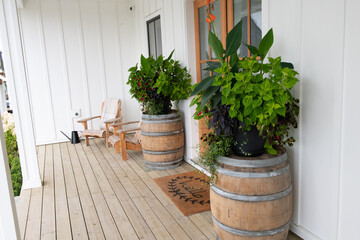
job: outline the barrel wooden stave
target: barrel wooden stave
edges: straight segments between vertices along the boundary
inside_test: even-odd
[[[253,202],[247,201],[240,201],[227,198],[220,195],[211,190],[210,194],[211,204],[211,209],[213,217],[223,224],[232,228],[239,229],[246,231],[260,231],[274,229],[282,226],[290,222],[292,206],[292,195],[291,193],[282,198],[270,201]]]
[[[292,194],[291,175],[288,162],[286,158],[286,153],[283,148],[275,158],[271,156],[264,154],[257,158],[235,157],[234,159],[226,160],[220,166],[218,174],[218,178],[210,192],[212,214],[215,219],[214,224],[215,230],[220,239],[241,240],[254,239],[285,240],[288,232],[288,225],[291,219],[292,207]],[[227,231],[217,225],[216,221],[226,226]],[[256,235],[265,230],[266,234],[260,237]],[[236,234],[228,229],[237,229]],[[278,228],[282,231],[271,232]],[[253,236],[247,236],[248,233]]]
[[[177,131],[182,130],[182,123],[180,119],[175,119],[175,121],[173,122],[164,123],[160,123],[154,124],[149,122],[151,121],[142,122],[141,126],[141,130],[145,132],[162,132]]]
[[[141,140],[142,138],[142,145],[143,149],[150,151],[169,151],[178,149],[184,146],[184,134],[185,133],[181,132],[176,134],[167,136],[148,136],[142,135]]]
[[[141,135],[144,158],[148,167],[154,169],[169,169],[180,165],[184,152],[184,134],[181,119],[178,114],[172,113],[173,114],[155,116],[143,114],[141,126],[141,130],[142,136]]]
[[[269,178],[239,178],[220,173],[218,173],[218,179],[215,185],[219,188],[223,190],[228,192],[241,194],[246,195],[253,195],[255,196],[272,194],[280,192],[286,190],[289,186],[290,181],[291,183],[291,174],[289,170],[287,172],[278,176],[273,177]],[[233,183],[236,182],[236,184]]]

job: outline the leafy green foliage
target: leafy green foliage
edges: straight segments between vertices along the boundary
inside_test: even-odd
[[[21,189],[22,185],[22,176],[20,162],[17,143],[16,139],[16,135],[13,134],[11,130],[7,130],[4,134],[5,135],[5,139],[8,157],[11,176],[14,194],[15,196],[19,196],[20,194]]]
[[[221,64],[210,63],[207,70],[216,72],[212,78],[204,79],[204,83],[200,83],[194,86],[192,94],[195,96],[191,102],[191,106],[196,105],[196,111],[194,115],[194,119],[200,119],[204,117],[209,118],[210,127],[213,127],[219,136],[223,136],[225,132],[228,132],[228,127],[236,126],[232,121],[237,120],[248,132],[252,127],[256,127],[261,135],[266,139],[265,147],[268,152],[272,154],[277,154],[276,148],[285,144],[292,145],[295,140],[287,134],[291,126],[297,128],[297,122],[296,118],[299,113],[299,101],[292,96],[291,90],[298,81],[297,76],[297,72],[293,70],[293,66],[291,63],[281,62],[281,58],[268,58],[267,64],[264,61],[274,41],[273,31],[271,28],[259,44],[259,48],[245,44],[253,55],[252,57],[247,57],[239,59],[236,53],[237,49],[233,48],[241,41],[241,34],[235,31],[240,31],[242,25],[238,25],[227,35],[227,49],[223,50],[219,45],[220,40],[216,41],[209,32],[209,43],[215,54]],[[222,110],[227,109],[227,113]]]
[[[138,68],[138,64],[135,66],[129,69],[130,74],[127,83],[130,87],[130,92],[135,99],[142,104],[144,113],[145,112],[156,114],[165,114],[169,112],[171,108],[171,101],[177,101],[185,99],[189,96],[191,89],[191,77],[186,67],[182,68],[179,62],[172,59],[173,51],[166,60],[162,55],[155,59],[152,57],[146,58],[141,54],[141,64]]]
[[[291,119],[294,120],[298,112],[297,100],[293,98],[290,91],[299,80],[295,77],[298,73],[290,68],[281,68],[281,57],[275,59],[269,58],[269,63],[259,62],[254,55],[252,58],[247,57],[238,60],[238,64],[240,71],[234,74],[230,70],[227,65],[217,70],[220,74],[215,79],[214,84],[222,86],[222,104],[230,106],[229,114],[232,118],[236,118],[245,124],[246,129],[250,130],[252,126],[257,126],[258,130],[263,136],[268,138],[268,144],[266,147],[269,153],[275,153],[273,146],[281,145],[291,142],[291,139],[283,139],[287,137],[287,125],[292,124],[287,120]],[[279,132],[279,127],[283,130]],[[276,135],[276,139],[272,138]]]
[[[208,167],[210,174],[211,172],[210,182],[216,182],[217,174],[216,176],[216,171],[219,165],[218,156],[226,156],[230,155],[233,143],[233,138],[222,135],[217,135],[213,133],[208,134],[204,134],[201,138],[201,143],[203,146],[204,151],[200,152],[200,163],[206,167]]]

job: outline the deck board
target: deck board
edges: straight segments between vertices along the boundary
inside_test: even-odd
[[[193,239],[197,240],[216,239],[210,211],[196,214],[188,217],[183,215],[152,179],[156,178],[196,170],[190,165],[184,162],[180,167],[170,170],[152,170],[146,167],[142,153],[135,151],[128,151],[128,161],[123,161],[120,155],[115,153],[114,148],[107,148],[102,139],[92,139],[88,147],[84,143],[73,145],[69,143],[61,143],[37,147],[37,151],[40,173],[43,183],[42,187],[22,191],[17,206],[19,222],[22,239],[144,239],[148,240],[157,239]]]

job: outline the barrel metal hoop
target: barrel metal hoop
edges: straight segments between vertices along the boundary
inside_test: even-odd
[[[181,122],[181,119],[179,118],[177,118],[175,119],[158,120],[142,120],[142,123],[151,124],[157,124],[170,123],[174,123]]]
[[[181,151],[185,148],[183,147],[173,150],[165,151],[152,151],[143,149],[143,151],[142,149],[143,153],[151,155],[164,155],[176,153]]]
[[[183,159],[184,158],[182,158],[169,162],[162,162],[156,163],[158,162],[154,162],[146,161],[145,159],[146,166],[152,169],[156,169],[161,170],[166,169],[170,169],[178,167]]]
[[[286,196],[291,193],[292,189],[292,185],[290,185],[290,187],[283,191],[275,194],[268,195],[254,196],[237,194],[231,193],[218,188],[214,185],[211,185],[211,188],[214,192],[223,197],[239,201],[258,202],[271,201],[282,198]]]
[[[277,165],[284,163],[287,159],[287,154],[285,151],[285,153],[277,157],[263,160],[245,160],[237,159],[221,156],[218,157],[219,162],[223,163],[223,164],[232,166],[237,167],[246,167],[250,168],[263,167],[267,167]]]
[[[269,230],[257,231],[248,231],[232,228],[221,223],[216,219],[212,216],[214,222],[217,226],[226,231],[236,235],[252,237],[257,237],[266,236],[275,235],[282,232],[288,228],[290,224],[291,221],[288,222],[284,225],[278,228]]]
[[[154,137],[161,136],[169,136],[178,134],[183,132],[184,130],[182,129],[180,130],[168,132],[149,132],[141,131],[141,134],[145,136],[150,136]]]
[[[177,118],[179,117],[179,113],[177,112],[174,113],[158,115],[142,114],[142,120],[159,120],[164,119]]]
[[[289,171],[289,165],[288,163],[285,167],[276,171],[268,172],[238,172],[225,169],[221,167],[220,166],[217,170],[219,173],[234,177],[241,178],[268,178],[278,176],[283,174]]]
[[[179,162],[183,160],[183,158],[178,159],[173,161],[163,162],[153,162],[145,160],[146,163],[156,166],[156,165],[160,166],[165,165],[169,165]]]

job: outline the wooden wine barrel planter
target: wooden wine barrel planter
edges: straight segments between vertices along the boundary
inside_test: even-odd
[[[211,208],[215,230],[219,239],[226,240],[286,240],[290,223],[292,211],[292,189],[291,176],[286,151],[282,148],[276,157],[265,153],[257,157],[238,157],[234,155],[230,157],[219,157],[221,163],[218,172],[218,178],[215,184],[211,186],[210,196]]]
[[[141,131],[141,142],[145,161],[147,166],[152,169],[169,169],[174,168],[180,165],[183,159],[184,151],[184,133],[181,119],[178,113],[172,113],[164,115],[152,115],[142,114]]]

